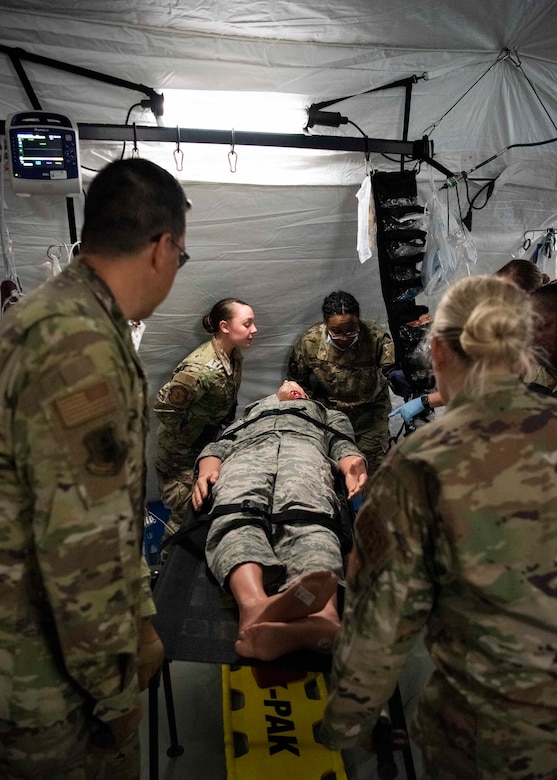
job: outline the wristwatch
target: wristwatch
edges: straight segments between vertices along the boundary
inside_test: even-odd
[[[422,393],[420,396],[420,400],[423,406],[426,413],[432,412],[432,408],[429,401],[429,397],[428,393]]]

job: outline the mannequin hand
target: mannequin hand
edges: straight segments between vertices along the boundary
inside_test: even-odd
[[[388,417],[392,417],[399,415],[402,417],[405,423],[410,423],[414,417],[425,410],[424,406],[420,398],[414,398],[389,413]]]
[[[345,456],[339,463],[339,467],[344,475],[348,499],[352,498],[362,490],[367,478],[367,473],[366,462],[362,457],[356,456]]]
[[[198,477],[192,492],[192,505],[195,511],[199,511],[202,507],[203,503],[210,495],[212,485],[216,483],[219,477],[222,465],[222,461],[218,458],[214,456],[208,456],[199,460],[199,470]]]

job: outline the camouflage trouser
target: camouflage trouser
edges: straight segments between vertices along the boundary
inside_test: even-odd
[[[343,560],[338,539],[334,532],[318,524],[282,524],[271,527],[271,541],[264,529],[256,525],[237,526],[238,519],[232,515],[214,519],[207,542],[206,555],[209,568],[221,586],[225,586],[229,574],[235,566],[249,562],[256,562],[264,567],[264,584],[270,593],[286,588],[303,574],[321,570],[333,571],[341,582],[343,577]],[[211,533],[213,529],[221,540],[213,547],[211,541]]]
[[[180,474],[180,478],[173,478],[159,474],[159,486],[162,502],[170,510],[171,514],[168,523],[169,528],[165,530],[163,537],[164,539],[176,532],[180,526],[185,514],[187,504],[192,492],[195,481],[194,476],[194,468],[192,465],[191,469],[183,469]]]
[[[389,439],[390,435],[388,421],[388,414],[391,410],[391,403],[388,394],[385,393],[380,395],[374,405],[374,415],[373,424],[364,430],[359,430],[355,435],[355,442],[360,451],[365,455],[367,462],[368,475],[371,476],[379,467],[389,449]],[[364,486],[364,495],[366,492],[366,487]]]
[[[89,729],[80,711],[74,711],[67,720],[46,728],[21,728],[0,720],[0,779],[9,780],[140,780],[140,752],[138,731],[133,735],[117,750],[101,750],[91,744]]]
[[[545,709],[547,720],[538,726],[528,722],[533,715],[540,717],[535,708],[524,707],[524,718],[520,717],[520,709],[505,718],[504,704],[499,708],[495,698],[488,703],[500,710],[497,720],[487,715],[481,705],[475,709],[435,671],[421,696],[415,721],[416,740],[421,747],[426,780],[554,780],[557,776],[557,711],[552,714]]]
[[[334,517],[340,507],[334,488],[332,465],[313,441],[309,442],[302,436],[276,430],[244,443],[224,461],[218,480],[213,487],[213,507],[237,506],[247,499],[259,507],[261,521],[268,526],[269,537],[261,527],[253,523],[254,517],[247,512],[238,511],[215,518],[211,523],[206,548],[208,563],[218,581],[223,584],[233,566],[250,561],[257,561],[266,568],[266,581],[287,577],[287,581],[311,570],[329,569],[342,575],[342,559],[338,538],[333,532],[307,519],[307,512]],[[303,513],[300,524],[278,525],[266,522],[267,518],[285,511]]]

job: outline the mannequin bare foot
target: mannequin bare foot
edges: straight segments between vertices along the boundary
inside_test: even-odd
[[[320,612],[326,604],[337,591],[338,580],[335,574],[329,571],[315,571],[303,576],[284,591],[252,604],[243,604],[240,609],[239,631],[256,623],[271,622],[287,622],[300,619],[314,613]]]
[[[240,656],[255,658],[266,661],[274,660],[290,652],[297,650],[306,649],[323,653],[330,653],[339,628],[339,621],[316,615],[309,615],[308,617],[290,622],[265,622],[254,624],[241,631],[235,644],[236,651]]]

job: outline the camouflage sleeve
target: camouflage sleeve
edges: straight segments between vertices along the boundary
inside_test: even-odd
[[[139,609],[139,617],[143,618],[155,615],[157,611],[152,594],[151,579],[151,571],[144,555],[141,556],[141,580],[142,596]]]
[[[327,434],[329,438],[329,457],[337,463],[343,458],[350,455],[355,455],[364,457],[356,446],[354,442],[355,437],[352,425],[346,414],[337,410],[327,410],[326,424],[344,436],[350,436],[351,442],[342,437],[336,437],[332,434]]]
[[[204,387],[196,372],[184,369],[176,371],[171,380],[164,384],[158,392],[153,408],[156,416],[168,426],[172,424],[173,418],[177,423],[182,424],[189,421],[191,407],[204,393]]]
[[[307,392],[309,392],[310,384],[311,370],[308,363],[306,353],[304,346],[304,337],[302,336],[292,348],[288,363],[287,372],[287,380],[296,381]]]
[[[218,441],[208,443],[203,449],[197,458],[195,466],[197,467],[199,460],[206,457],[216,457],[223,461],[231,454],[233,447],[233,442],[230,440],[216,440]]]
[[[350,557],[347,575],[347,590],[341,628],[335,644],[330,696],[326,707],[321,736],[324,743],[332,748],[362,747],[372,749],[372,731],[381,709],[393,693],[401,670],[412,647],[426,621],[433,603],[433,587],[427,573],[430,569],[423,553],[427,547],[424,517],[430,500],[420,469],[390,459],[375,475],[370,486],[370,497],[359,512],[355,528],[356,543]]]
[[[25,354],[34,362],[18,374],[25,376],[14,411],[14,431],[16,467],[33,501],[31,566],[39,572],[34,597],[40,609],[49,611],[57,640],[53,652],[61,655],[59,662],[86,699],[90,699],[97,717],[108,721],[128,712],[136,703],[139,694],[136,671],[137,623],[142,603],[142,575],[139,537],[142,519],[132,497],[138,479],[142,485],[143,445],[130,431],[132,413],[141,401],[131,397],[134,388],[117,345],[90,327],[70,334],[67,322],[57,328],[51,322],[39,324],[40,332]]]
[[[378,341],[378,354],[377,356],[378,366],[385,374],[394,367],[395,363],[394,343],[391,337],[388,333],[383,333],[383,336]]]

